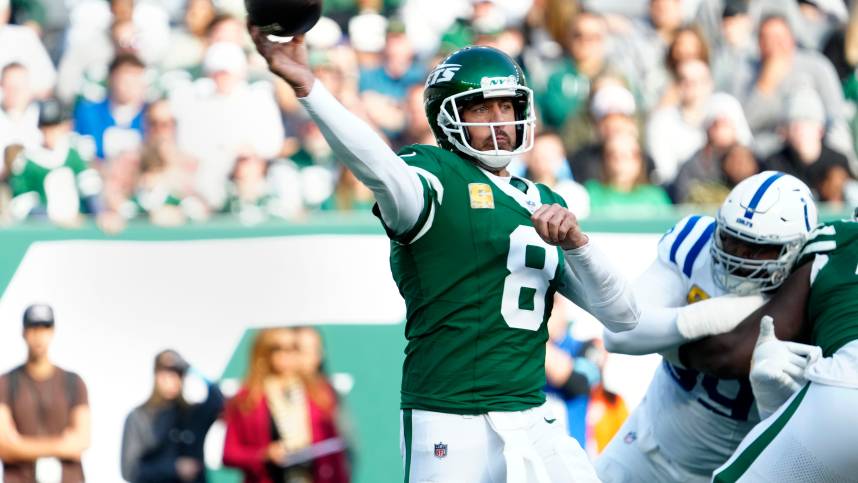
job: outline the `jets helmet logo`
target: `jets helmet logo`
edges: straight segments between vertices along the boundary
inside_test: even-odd
[[[427,76],[426,87],[433,85],[440,82],[446,82],[452,80],[456,72],[461,68],[461,64],[440,64]]]

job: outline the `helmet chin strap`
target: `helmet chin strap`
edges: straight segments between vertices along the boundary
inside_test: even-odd
[[[455,138],[455,136],[449,135],[448,139],[461,153],[465,153],[474,159],[479,165],[492,172],[496,172],[506,168],[511,161],[513,156],[512,152],[498,155],[484,154],[477,150],[465,145]]]

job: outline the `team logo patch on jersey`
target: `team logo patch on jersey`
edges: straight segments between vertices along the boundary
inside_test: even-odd
[[[434,456],[438,458],[444,458],[448,455],[447,454],[448,445],[443,443],[439,443],[434,445]]]
[[[488,184],[482,183],[469,183],[468,186],[469,190],[470,204],[472,209],[493,209],[494,207],[493,193],[491,188]]]
[[[696,284],[692,286],[687,295],[687,302],[690,304],[705,300],[710,298],[710,295],[697,285]]]

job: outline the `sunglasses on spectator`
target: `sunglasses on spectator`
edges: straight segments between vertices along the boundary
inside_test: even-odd
[[[270,353],[283,352],[298,352],[298,347],[294,344],[292,345],[276,344],[269,347]]]
[[[581,32],[573,32],[571,37],[575,40],[592,41],[601,41],[603,37],[601,33]]]

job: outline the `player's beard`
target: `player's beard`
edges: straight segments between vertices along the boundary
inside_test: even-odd
[[[510,136],[501,128],[497,128],[495,131],[495,136],[497,144],[495,148],[495,142],[490,134],[481,144],[478,149],[482,151],[493,151],[496,149],[506,151],[512,151],[512,141]]]

